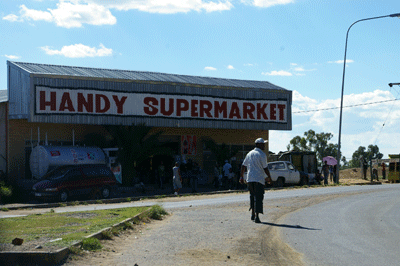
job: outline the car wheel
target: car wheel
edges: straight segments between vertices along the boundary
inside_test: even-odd
[[[101,190],[101,197],[104,198],[109,198],[111,193],[111,191],[109,187],[103,187]]]
[[[275,187],[283,187],[284,185],[284,179],[281,177],[279,177],[275,183]]]
[[[67,191],[64,190],[60,192],[59,197],[59,198],[61,202],[65,202],[67,201],[69,196],[67,192]]]

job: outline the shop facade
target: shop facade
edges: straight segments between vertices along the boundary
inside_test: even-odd
[[[51,145],[56,146],[81,145],[86,135],[95,133],[110,138],[104,125],[133,125],[144,124],[153,128],[152,132],[163,131],[160,141],[170,146],[175,152],[175,156],[172,160],[192,160],[199,164],[201,168],[209,171],[215,160],[205,144],[205,140],[211,139],[220,144],[224,143],[239,150],[236,156],[228,159],[237,164],[254,145],[254,140],[259,137],[269,139],[269,130],[291,130],[292,125],[291,112],[292,92],[267,82],[190,76],[159,73],[48,65],[8,61],[8,84],[7,101],[0,102],[1,129],[2,155],[6,164],[6,171],[10,179],[29,178],[29,153],[35,145]]]

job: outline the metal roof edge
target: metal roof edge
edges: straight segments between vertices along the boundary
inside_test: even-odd
[[[86,67],[68,66],[45,64],[29,63],[25,62],[7,61],[7,64],[17,67],[35,77],[43,77],[64,78],[97,80],[111,81],[128,82],[153,83],[163,83],[185,85],[193,86],[193,85],[218,88],[238,88],[251,89],[270,90],[275,92],[288,93],[292,91],[273,84],[267,81],[233,79],[210,77],[173,74],[158,72],[143,71],[123,70],[116,69],[94,68]],[[152,79],[147,80],[107,77],[105,72],[103,76],[90,76],[83,73],[78,75],[64,74],[59,70],[55,70],[54,73],[46,73],[42,71],[33,71],[27,68],[26,65],[31,65],[35,67],[45,66],[55,68],[65,68],[73,70],[76,69],[82,70],[82,72],[95,71],[100,72],[102,71],[120,73],[125,72],[135,74],[141,74],[154,75],[162,77],[168,77],[172,80],[160,80]],[[260,86],[256,86],[258,83],[270,86],[272,88],[264,88]],[[204,83],[208,82],[210,84],[203,84],[198,81],[204,81]],[[184,81],[192,79],[193,82]],[[182,83],[176,80],[182,80]]]

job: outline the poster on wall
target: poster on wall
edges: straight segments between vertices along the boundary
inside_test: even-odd
[[[110,167],[112,172],[113,172],[116,179],[119,184],[122,184],[122,169],[121,164],[118,164],[113,167]]]
[[[197,139],[195,135],[182,135],[181,138],[181,154],[184,155],[196,155],[197,145]]]

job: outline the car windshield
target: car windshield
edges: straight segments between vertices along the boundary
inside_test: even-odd
[[[56,168],[47,173],[42,179],[45,180],[55,180],[60,178],[64,176],[71,168],[72,167],[60,167]]]

